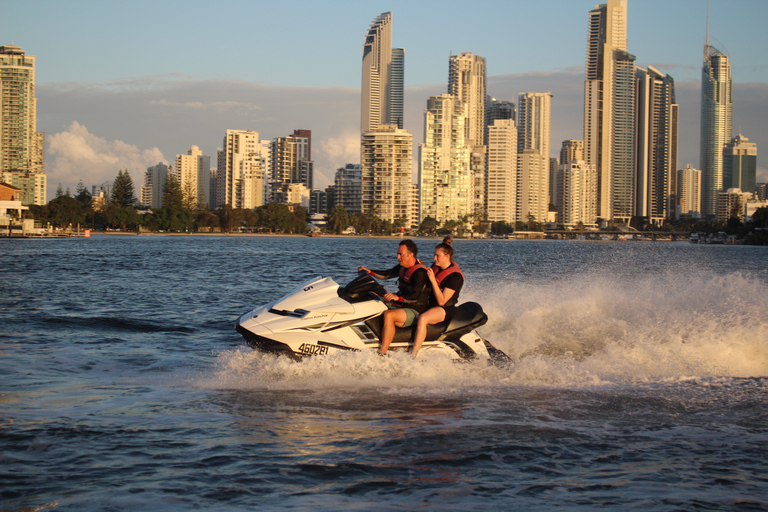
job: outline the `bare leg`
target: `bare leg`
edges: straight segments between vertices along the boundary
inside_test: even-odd
[[[427,326],[442,322],[445,318],[445,310],[441,307],[435,307],[419,315],[417,319],[417,324],[414,336],[414,341],[411,355],[415,358],[419,351],[426,337]]]
[[[384,312],[383,319],[383,325],[381,339],[381,345],[379,349],[379,354],[386,354],[389,347],[394,337],[396,327],[402,327],[407,319],[407,316],[404,310],[400,309],[392,309]]]

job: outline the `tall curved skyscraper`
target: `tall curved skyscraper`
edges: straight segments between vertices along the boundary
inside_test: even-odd
[[[702,215],[706,217],[716,215],[717,192],[723,188],[723,149],[732,139],[732,82],[729,58],[707,42],[704,47],[704,55],[702,73],[701,106],[700,166],[702,173]]]
[[[403,128],[404,49],[392,49],[391,37],[392,25],[392,12],[386,12],[378,16],[371,24],[366,34],[362,57],[362,84],[361,129],[362,133],[376,130],[378,126],[391,124]]]

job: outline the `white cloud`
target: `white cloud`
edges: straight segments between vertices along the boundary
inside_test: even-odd
[[[77,184],[81,179],[86,186],[113,181],[119,170],[129,170],[138,195],[146,168],[160,162],[167,163],[161,151],[157,148],[142,150],[135,146],[119,140],[109,140],[90,133],[88,129],[77,121],[73,121],[67,130],[49,136],[46,154],[46,168],[50,191],[55,191],[60,183],[63,189],[69,188],[73,193]]]
[[[336,137],[332,137],[320,140],[320,155],[313,154],[313,159],[319,159],[324,162],[337,162],[338,164],[333,168],[326,169],[323,173],[324,177],[332,184],[334,179],[336,169],[342,167],[348,163],[359,163],[360,159],[360,135],[353,132],[349,132]]]

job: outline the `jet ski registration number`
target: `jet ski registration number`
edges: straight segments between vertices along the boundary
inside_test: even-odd
[[[328,352],[328,347],[325,347],[313,344],[303,343],[298,348],[298,352],[307,355],[326,355]]]

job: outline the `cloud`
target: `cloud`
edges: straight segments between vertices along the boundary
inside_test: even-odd
[[[149,103],[153,105],[208,110],[212,110],[217,112],[236,111],[257,111],[263,109],[258,105],[235,101],[215,101],[203,102],[199,101],[181,102],[176,102],[165,99],[153,100]]]
[[[48,144],[46,158],[49,189],[55,191],[60,183],[64,189],[69,188],[73,193],[78,182],[82,180],[86,187],[113,181],[119,170],[129,170],[138,196],[146,168],[160,162],[167,163],[161,151],[157,148],[141,150],[135,145],[128,144],[120,140],[108,140],[90,133],[88,128],[74,120],[67,130],[48,136]]]
[[[345,163],[359,163],[360,157],[360,135],[356,132],[349,132],[336,137],[330,137],[320,141],[320,150],[323,157],[329,161],[340,162],[338,167],[342,167]]]

